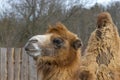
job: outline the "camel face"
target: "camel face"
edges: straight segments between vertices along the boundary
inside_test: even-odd
[[[46,56],[53,57],[58,55],[59,54],[55,54],[62,48],[65,48],[66,44],[67,46],[67,41],[65,45],[65,40],[64,40],[58,35],[56,36],[50,33],[51,34],[39,35],[33,36],[32,38],[28,40],[27,44],[25,45],[25,49],[27,53],[28,54],[33,57],[35,57],[40,56],[38,57],[42,56]]]
[[[62,38],[55,36],[54,36],[51,34],[47,34],[43,35],[38,35],[34,36],[30,39],[29,40],[25,46],[25,49],[27,53],[31,56],[35,57],[40,56],[55,56],[56,55],[55,52],[63,46],[64,42]]]
[[[26,53],[33,57],[42,58],[47,59],[45,58],[50,58],[54,59],[61,58],[61,56],[64,56],[65,58],[68,57],[69,59],[70,51],[71,49],[74,52],[80,51],[77,49],[81,49],[80,48],[82,44],[80,39],[73,33],[69,31],[61,24],[58,25],[54,26],[56,27],[49,28],[45,34],[43,35],[38,35],[34,36],[28,40],[28,41],[25,46],[25,49]]]

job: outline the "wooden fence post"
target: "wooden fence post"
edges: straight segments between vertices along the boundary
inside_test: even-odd
[[[28,70],[29,63],[28,59],[29,57],[25,52],[24,48],[23,50],[22,48],[22,59],[21,72],[21,80],[28,80],[28,71],[29,69]]]
[[[1,80],[7,80],[7,49],[5,48],[1,48]]]
[[[1,47],[0,50],[0,80],[1,80],[1,64],[2,66],[1,61]]]
[[[21,60],[20,62],[21,52],[21,48],[15,48],[15,55],[14,62],[15,60],[14,73],[14,79],[16,80],[20,80],[20,66]]]

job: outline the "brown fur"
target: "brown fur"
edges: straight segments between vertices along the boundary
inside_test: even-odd
[[[87,68],[90,72],[94,78],[93,80],[118,80],[120,79],[118,75],[120,73],[118,72],[120,69],[119,70],[120,66],[120,62],[119,64],[120,59],[119,48],[120,48],[119,39],[119,35],[117,29],[117,28],[114,24],[110,15],[108,12],[102,12],[104,13],[100,13],[97,18],[97,26],[96,30],[92,33],[88,42],[88,45],[85,52],[87,54],[83,57],[82,61],[83,59],[83,65],[86,66],[87,66]]]
[[[81,51],[79,47],[78,49],[73,47],[73,45],[74,41],[79,40],[77,36],[71,32],[67,30],[63,24],[59,23],[58,22],[55,26],[49,27],[49,28],[46,33],[47,34],[53,33],[54,34],[51,38],[51,40],[55,38],[55,37],[59,37],[63,39],[64,41],[64,47],[56,50],[53,52],[55,52],[55,56],[54,57],[46,56],[36,58],[37,64],[37,68],[39,79],[40,80],[81,80],[80,77],[81,77],[80,74],[80,66],[81,62],[80,57],[80,53]],[[52,44],[50,44],[50,48],[52,48]],[[81,47],[81,43],[80,41],[80,45]],[[82,72],[81,75],[83,74]]]

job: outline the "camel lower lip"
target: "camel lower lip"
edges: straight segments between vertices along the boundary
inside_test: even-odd
[[[31,50],[27,50],[26,52],[37,52],[39,50],[33,49],[29,49]]]

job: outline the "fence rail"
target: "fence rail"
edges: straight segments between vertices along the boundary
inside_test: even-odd
[[[35,63],[33,59],[25,53],[24,49],[22,48],[0,48],[0,80],[37,80],[37,75]]]

